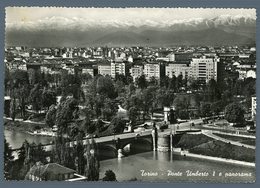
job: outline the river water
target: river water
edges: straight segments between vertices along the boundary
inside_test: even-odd
[[[251,182],[255,180],[255,168],[213,161],[187,157],[177,155],[170,152],[159,152],[151,151],[149,152],[141,153],[133,155],[120,159],[115,158],[101,161],[100,164],[100,178],[104,177],[105,171],[110,169],[115,173],[118,181],[127,181],[132,179],[136,179],[139,181],[154,181],[187,182]],[[40,143],[44,144],[52,142],[52,137],[30,135],[26,133],[5,129],[4,132],[6,140],[10,144],[12,148],[18,148],[21,146],[25,139],[30,143],[35,142],[36,144]],[[188,171],[193,172],[193,175],[189,176]],[[235,174],[239,172],[242,177]],[[224,175],[233,175],[228,177]]]
[[[26,140],[30,143],[40,144],[47,144],[52,142],[53,141],[53,137],[47,136],[30,135],[30,134],[24,132],[12,130],[9,130],[5,128],[4,131],[4,136],[7,141],[13,149],[15,149],[20,148],[25,140]]]

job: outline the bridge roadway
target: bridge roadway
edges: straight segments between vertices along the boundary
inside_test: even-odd
[[[103,137],[95,138],[94,139],[97,144],[106,143],[112,142],[117,140],[120,139],[121,141],[133,139],[138,137],[139,138],[150,136],[152,134],[152,130],[150,129],[148,130],[138,132],[130,133],[126,133],[117,135],[107,136]],[[47,144],[42,147],[47,151],[51,151],[54,145],[52,144]],[[87,141],[91,142],[91,138],[88,138],[83,140],[83,145],[86,145],[88,143]],[[68,143],[72,148],[72,146],[77,144],[77,141],[73,141]],[[17,150],[19,150],[18,148]]]

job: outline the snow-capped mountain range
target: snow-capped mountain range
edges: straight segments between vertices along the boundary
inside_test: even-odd
[[[32,22],[33,21],[14,23],[6,23],[6,45],[12,45],[47,46],[51,46],[55,45],[62,46],[77,46],[100,45],[141,45],[182,44],[226,44],[241,44],[254,43],[256,31],[256,18],[249,15],[238,15],[234,16],[226,15],[223,15],[212,18],[199,18],[163,20],[157,21],[148,19],[144,20],[139,19],[122,21],[116,20],[99,20],[74,17],[70,18],[62,17],[48,17]]]

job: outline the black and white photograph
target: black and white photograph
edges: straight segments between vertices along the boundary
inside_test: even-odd
[[[251,8],[155,8],[141,7],[137,8],[53,7],[10,7],[5,8],[4,86],[3,124],[4,138],[4,177],[6,181],[33,181],[102,182],[106,181],[123,182],[223,183],[255,183],[256,177],[256,9]]]

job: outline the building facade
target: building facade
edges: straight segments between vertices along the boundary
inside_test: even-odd
[[[99,64],[98,67],[98,74],[103,75],[103,76],[107,75],[111,76],[111,64],[109,63],[105,64]]]
[[[125,63],[123,62],[112,62],[111,65],[111,77],[116,78],[114,77],[118,74],[119,75],[124,75],[126,74]]]
[[[202,56],[198,58],[192,58],[192,60],[190,64],[190,67],[189,76],[199,80],[203,83],[207,83],[209,80],[213,79],[217,80],[217,67],[218,59],[215,57],[210,57]]]
[[[179,75],[183,75],[183,77],[188,77],[189,75],[189,70],[190,68],[188,64],[171,63],[170,63],[169,64],[165,66],[165,72],[166,76],[168,76],[170,78],[174,77],[172,76],[178,77]]]
[[[156,63],[146,63],[144,66],[144,74],[147,80],[150,80],[153,76],[156,79],[160,79],[160,64]]]
[[[143,66],[141,65],[136,65],[134,66],[129,70],[131,75],[132,76],[134,81],[136,81],[136,79],[140,77],[142,74],[143,76]]]

